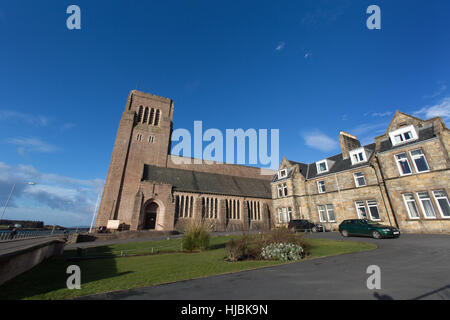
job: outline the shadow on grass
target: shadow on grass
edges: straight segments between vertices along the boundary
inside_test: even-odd
[[[46,260],[37,266],[0,286],[0,300],[15,300],[29,298],[59,290],[68,290],[66,284],[68,277],[72,275],[67,273],[67,268],[71,265],[78,265],[81,270],[81,283],[82,289],[85,284],[103,279],[122,276],[132,272],[124,272],[118,273],[117,271],[115,259],[110,258],[106,259],[102,259],[102,263],[92,263],[86,260],[82,260],[75,262],[70,260],[78,256],[76,250],[64,251],[63,255]],[[51,298],[51,293],[48,298]]]
[[[218,244],[215,244],[208,246],[208,250],[212,250],[225,248],[226,247],[226,243],[222,243]]]

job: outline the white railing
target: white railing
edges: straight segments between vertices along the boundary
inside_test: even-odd
[[[11,232],[7,231],[5,232],[0,232],[0,242],[25,239],[30,238],[34,238],[60,236],[64,234],[60,232],[54,232],[52,235],[51,231],[47,232],[39,231],[20,231],[13,235]]]

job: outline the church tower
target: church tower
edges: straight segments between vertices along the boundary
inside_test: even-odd
[[[168,156],[170,152],[173,121],[173,100],[138,91],[133,89],[128,97],[125,109],[122,115],[117,133],[103,194],[96,222],[97,227],[107,225],[108,220],[119,220],[127,224],[131,224],[133,205],[133,200],[138,191],[144,164],[148,164],[160,167],[167,167]]]

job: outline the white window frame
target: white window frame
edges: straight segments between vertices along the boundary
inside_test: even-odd
[[[327,222],[326,217],[326,209],[325,205],[319,205],[317,206],[319,218],[320,223],[321,222]],[[321,211],[323,211],[323,216],[321,215]],[[321,208],[322,206],[323,210]],[[322,218],[324,217],[325,219]]]
[[[278,219],[279,223],[282,223],[282,208],[278,208]]]
[[[355,207],[357,214],[358,218],[361,219],[368,219],[369,217],[369,212],[368,214],[367,209],[364,201],[360,200],[361,201],[355,201]],[[359,211],[358,208],[364,208],[365,214],[366,212],[366,217],[363,217],[361,216]],[[362,207],[358,205],[362,204]]]
[[[352,165],[367,162],[367,156],[364,147],[360,147],[349,152],[349,154],[351,161]],[[363,160],[360,159],[360,154],[362,154],[362,156]],[[354,157],[356,154],[357,159],[355,161]]]
[[[413,220],[417,220],[421,219],[419,207],[418,206],[413,192],[409,193],[402,194],[403,200],[408,213],[409,218]],[[413,202],[419,216],[417,217],[413,217],[411,213],[410,209],[408,205],[408,202]],[[414,200],[407,200],[405,196],[407,195],[412,195],[413,199]]]
[[[283,207],[285,208],[282,208],[282,214],[283,220],[282,218],[283,222],[281,223],[285,223],[288,222],[287,212],[287,208]]]
[[[283,187],[283,196],[286,197],[289,195],[288,190],[288,188],[286,183],[284,183],[282,189]]]
[[[292,208],[290,207],[288,207],[288,212],[287,216],[288,220],[287,222],[290,222],[292,219]]]
[[[412,168],[409,162],[408,155],[407,157],[407,152],[400,152],[402,153],[395,154],[394,157],[395,160],[400,174],[400,176],[407,176],[412,174],[413,172]],[[406,157],[405,159],[409,167],[410,171],[410,173],[403,173],[402,167],[401,167],[400,163],[401,159],[400,161],[396,156],[404,154]]]
[[[389,133],[390,138],[393,146],[395,146],[407,143],[418,139],[418,136],[416,131],[413,125],[408,125],[410,126],[403,127]],[[411,132],[412,137],[409,139],[405,139],[405,133],[408,133],[406,132]],[[395,138],[395,137],[399,135],[400,135],[403,140],[404,141],[397,142]]]
[[[353,173],[355,184],[355,185],[357,188],[367,186],[367,182],[364,174],[362,171],[357,172]],[[364,181],[364,185],[360,185],[358,181],[358,178],[362,178]],[[357,177],[357,174],[362,174],[362,177]]]
[[[280,183],[279,185],[278,183],[277,188],[277,192],[278,198],[282,198],[283,196],[283,189]]]
[[[326,193],[326,189],[325,180],[321,180],[317,181],[317,183],[318,193],[321,194]],[[320,183],[322,183],[323,181],[323,186],[324,190],[322,192],[321,188]]]
[[[336,215],[334,210],[334,206],[332,204],[328,204],[324,207],[326,207],[326,211],[328,220],[328,222],[336,222]],[[334,219],[330,219],[329,211],[333,211],[333,213]],[[329,210],[328,206],[331,206],[331,210]]]
[[[279,179],[281,179],[287,177],[287,169],[281,169],[283,170],[279,170],[279,176],[278,174]]]
[[[367,211],[369,216],[372,221],[381,221],[381,216],[377,201],[374,199],[370,199],[372,200],[367,200],[366,203],[367,207]],[[370,211],[370,207],[376,207],[378,212],[379,217],[378,219],[374,219],[372,215],[372,212]],[[370,204],[369,206],[369,202],[375,202],[375,204]]]
[[[324,160],[316,162],[317,173],[319,174],[324,173],[329,171],[327,160]],[[322,171],[320,170],[320,166],[322,163],[326,163],[325,164],[326,169]]]
[[[418,148],[420,149],[416,149],[409,151],[410,155],[412,161],[416,172],[419,173],[425,173],[430,171],[430,168],[428,162],[422,149],[423,148]],[[420,158],[422,156],[428,169],[423,171],[419,171],[416,164],[415,160],[416,158]],[[421,156],[413,156],[412,152],[414,152],[415,151],[421,151]]]
[[[420,191],[422,192],[417,192],[417,196],[419,200],[420,205],[422,210],[423,216],[424,214],[425,219],[435,219],[437,218],[437,214],[430,196],[428,192],[429,191]],[[426,211],[424,207],[422,199],[423,200],[429,200],[431,205],[432,211],[433,209],[434,216],[429,217],[428,215],[427,217]],[[423,199],[418,195],[421,193],[427,193],[428,197],[428,199]]]
[[[439,202],[438,199],[446,199],[449,206],[450,206],[450,201],[449,203],[448,195],[444,189],[440,189],[442,190],[436,190],[432,192],[439,211],[443,219],[450,219],[450,216],[444,216],[443,211]],[[443,192],[445,193],[445,197],[436,197],[435,191],[436,192]]]

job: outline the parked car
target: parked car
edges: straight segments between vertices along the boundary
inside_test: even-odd
[[[298,219],[300,220],[291,220],[289,223],[288,228],[294,232],[299,231],[303,231],[322,232],[323,230],[323,225],[319,224],[316,224],[308,220],[302,219]]]
[[[387,238],[397,238],[400,236],[400,232],[397,228],[390,226],[383,225],[379,223],[363,219],[353,219],[349,220],[344,220],[339,226],[339,230],[342,236],[347,237],[352,235],[363,236],[368,236],[372,237],[376,239]]]

